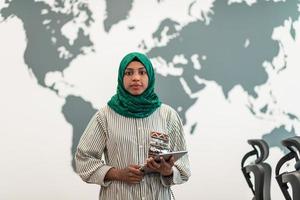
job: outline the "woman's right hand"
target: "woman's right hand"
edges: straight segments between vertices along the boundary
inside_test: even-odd
[[[140,166],[138,165],[131,165],[123,169],[119,169],[118,173],[117,175],[120,181],[123,181],[129,183],[136,184],[140,182],[143,178],[144,174],[140,171]]]
[[[107,179],[105,180],[116,180],[121,181],[132,184],[136,184],[140,182],[143,178],[144,174],[140,171],[140,166],[138,165],[129,165],[128,167],[121,169],[111,168],[107,173],[105,178]]]

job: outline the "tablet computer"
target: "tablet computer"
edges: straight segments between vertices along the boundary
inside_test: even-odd
[[[172,152],[162,153],[156,156],[155,161],[159,163],[160,161],[160,156],[161,156],[167,161],[172,157],[170,156],[174,156],[174,160],[176,161],[184,155],[187,154],[187,151],[174,151],[176,152]],[[144,173],[149,173],[154,172],[145,165],[142,165],[140,168],[140,170]]]
[[[158,154],[155,159],[155,161],[160,161],[160,157],[162,157],[167,161],[172,157],[170,156],[174,156],[174,160],[176,161],[188,152],[186,151],[176,151],[174,152],[170,152]]]

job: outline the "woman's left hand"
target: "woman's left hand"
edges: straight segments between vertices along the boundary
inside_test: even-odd
[[[148,167],[155,172],[159,172],[160,174],[164,176],[168,176],[172,175],[173,171],[172,168],[174,164],[175,161],[173,156],[167,161],[162,157],[160,157],[160,162],[156,162],[154,158],[152,157],[146,159],[146,163],[147,167]]]

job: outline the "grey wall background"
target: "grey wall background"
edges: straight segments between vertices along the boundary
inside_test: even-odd
[[[240,158],[252,148],[245,141],[250,138],[264,138],[271,147],[268,162],[274,166],[278,160],[286,151],[280,144],[281,139],[299,134],[299,76],[299,15],[299,0],[279,1],[227,1],[219,0],[193,1],[161,0],[129,1],[38,0],[15,0],[7,1],[1,0],[0,5],[0,41],[1,71],[0,76],[1,86],[1,134],[0,149],[3,154],[0,175],[0,195],[1,199],[97,199],[99,187],[82,183],[74,172],[73,156],[80,137],[91,116],[100,107],[104,105],[115,92],[117,70],[120,59],[129,51],[140,51],[146,53],[151,59],[156,69],[157,83],[157,91],[162,100],[176,109],[183,120],[189,148],[192,171],[191,180],[186,184],[174,187],[177,199],[251,199],[251,194],[240,172]],[[275,181],[272,185],[273,199],[283,199]]]

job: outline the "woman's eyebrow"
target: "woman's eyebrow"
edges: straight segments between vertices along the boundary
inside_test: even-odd
[[[129,67],[124,70],[136,70],[134,69]],[[145,67],[141,67],[139,68],[138,69],[138,70],[145,69]]]

